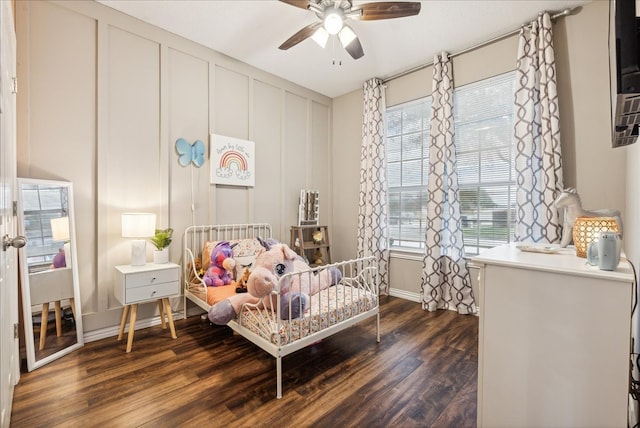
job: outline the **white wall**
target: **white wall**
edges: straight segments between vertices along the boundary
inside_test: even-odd
[[[608,2],[596,1],[585,5],[573,15],[558,19],[554,25],[554,42],[558,83],[565,187],[576,186],[586,209],[618,208],[626,215],[626,168],[627,148],[611,149],[611,135],[608,34]],[[357,224],[358,184],[353,182],[359,164],[362,105],[363,94],[361,90],[334,99],[333,120],[334,167],[333,171],[334,217],[335,228],[343,224],[352,227]],[[517,45],[517,35],[453,58],[454,84],[459,86],[514,69]],[[391,259],[390,270],[390,282],[394,293],[408,297],[419,298],[421,276],[421,254],[406,254]],[[429,67],[387,83],[386,97],[388,106],[430,95],[432,69]],[[355,254],[355,231],[348,233],[348,241],[334,242],[341,257]],[[629,223],[637,222],[636,218],[625,218],[625,223],[633,228]],[[637,169],[638,162],[631,160],[632,165]],[[341,159],[337,161],[339,147]],[[443,51],[448,48],[443,41]]]
[[[358,219],[359,185],[360,177],[360,144],[362,132],[362,91],[355,91],[333,100],[333,135],[332,166],[331,173],[333,180],[331,194],[333,211],[332,258],[336,260],[348,260],[356,257],[356,250]]]
[[[596,1],[584,5],[576,15],[560,19],[554,29],[554,44],[556,55],[560,108],[563,167],[566,185],[576,187],[582,199],[583,206],[588,209],[618,208],[625,214],[626,171],[625,162],[628,151],[624,148],[611,149],[611,111],[609,41],[609,2]]]
[[[150,211],[158,214],[158,227],[173,226],[175,233],[170,249],[170,260],[181,263],[181,239],[184,229],[192,224],[256,222],[271,222],[275,236],[287,242],[290,226],[296,223],[299,189],[312,188],[321,191],[321,219],[331,222],[330,173],[331,99],[127,16],[93,1],[17,2],[18,72],[20,87],[18,102],[18,176],[72,181],[75,191],[80,284],[85,334],[119,325],[122,310],[113,293],[113,266],[129,263],[129,242],[120,236],[120,214],[125,211]],[[254,188],[209,185],[209,161],[201,168],[179,166],[174,142],[181,137],[192,143],[198,138],[208,144],[210,133],[256,141],[256,183]],[[139,309],[139,318],[152,317],[157,305],[149,304]],[[174,309],[181,309],[179,299],[174,299]],[[149,260],[152,246],[148,244]]]
[[[82,301],[87,331],[118,325],[121,309],[112,292],[112,266],[128,262],[128,243],[119,236],[119,215],[122,210],[151,210],[159,214],[159,226],[170,225],[176,229],[176,240],[171,247],[171,260],[180,261],[180,234],[190,223],[264,221],[274,224],[276,235],[286,241],[295,218],[299,188],[316,188],[321,194],[321,218],[330,225],[333,259],[355,258],[362,116],[362,90],[332,100],[166,32],[150,26],[91,1],[55,2],[17,2],[19,98],[18,103],[18,174],[22,176],[73,181],[75,192]],[[576,15],[559,19],[554,27],[564,161],[565,185],[577,187],[586,209],[616,207],[625,213],[626,231],[638,231],[637,209],[626,209],[627,198],[637,207],[636,188],[627,189],[629,165],[637,166],[636,147],[610,149],[610,135],[607,28],[608,2],[594,2],[584,5]],[[178,137],[208,141],[209,132],[256,140],[256,188],[210,186],[208,168],[178,167],[173,146]],[[513,37],[454,58],[454,82],[458,86],[512,69],[517,38]],[[387,83],[387,102],[391,105],[429,95],[432,69],[428,68]],[[421,261],[420,256],[391,260],[391,287],[410,297],[419,295]],[[639,252],[629,240],[626,251],[637,260]],[[150,316],[154,305],[141,309],[141,316]]]

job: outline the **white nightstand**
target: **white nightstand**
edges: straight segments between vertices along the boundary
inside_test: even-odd
[[[180,294],[180,288],[179,280],[180,274],[180,266],[173,263],[155,264],[151,262],[141,266],[124,265],[116,266],[116,270],[114,292],[115,296],[124,306],[118,337],[118,341],[122,339],[128,313],[130,308],[129,331],[126,352],[130,352],[132,347],[138,303],[142,303],[157,300],[161,321],[162,328],[166,328],[165,317],[166,312],[172,338],[177,339],[170,304],[168,298]]]

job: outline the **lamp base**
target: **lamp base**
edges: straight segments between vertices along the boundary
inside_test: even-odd
[[[131,246],[132,244],[131,265],[134,266],[141,266],[146,264],[146,240],[133,240]]]

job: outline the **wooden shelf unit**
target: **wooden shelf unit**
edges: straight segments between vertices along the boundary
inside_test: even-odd
[[[327,264],[331,263],[330,247],[329,238],[328,227],[319,225],[305,225],[301,226],[291,226],[291,237],[290,246],[294,251],[300,255],[313,267],[323,264]],[[317,243],[313,238],[314,232],[321,232],[322,239]],[[316,263],[319,257],[322,259],[322,263]]]

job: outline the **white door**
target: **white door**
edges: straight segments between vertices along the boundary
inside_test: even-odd
[[[16,329],[18,321],[17,276],[17,250],[9,245],[5,252],[1,241],[14,238],[16,234],[16,219],[14,215],[13,203],[16,186],[16,86],[14,82],[16,74],[16,41],[11,1],[0,1],[0,201],[0,407],[0,427],[9,427],[14,386],[19,378],[19,349]]]

